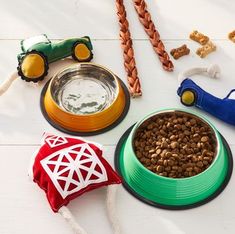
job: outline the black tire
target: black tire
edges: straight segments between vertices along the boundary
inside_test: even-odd
[[[41,52],[40,52],[33,50],[34,51],[26,52],[26,53],[24,57],[20,60],[17,68],[18,72],[18,74],[21,78],[21,79],[26,81],[27,82],[32,82],[36,83],[43,80],[48,73],[48,69],[49,69],[47,57]],[[43,74],[38,77],[34,78],[29,77],[25,76],[22,70],[22,65],[25,58],[29,55],[31,54],[36,54],[38,55],[43,59],[44,63],[44,70]]]
[[[85,43],[81,42],[77,42],[75,43],[74,44],[72,50],[72,56],[75,61],[82,62],[87,62],[91,61],[93,57],[93,53],[92,52]],[[85,46],[88,51],[89,51],[89,55],[85,58],[78,58],[80,57],[76,55],[76,47],[79,46],[81,45]]]

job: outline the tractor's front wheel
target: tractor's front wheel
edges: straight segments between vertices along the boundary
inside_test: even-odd
[[[27,53],[26,54],[21,60],[19,63],[18,68],[18,73],[20,77],[24,80],[28,82],[32,82],[31,81],[35,83],[44,79],[45,76],[47,75],[49,67],[48,66],[47,58],[41,53],[36,51],[32,51]]]
[[[93,55],[91,51],[87,46],[86,44],[81,42],[76,42],[78,43],[75,43],[73,47],[72,56],[74,59],[75,60],[79,62],[89,62],[93,57]]]
[[[181,98],[181,103],[186,106],[193,106],[195,104],[196,100],[196,95],[194,91],[190,90],[186,90],[182,93]]]

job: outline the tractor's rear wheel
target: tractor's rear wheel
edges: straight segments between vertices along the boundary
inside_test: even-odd
[[[196,95],[194,91],[190,90],[186,90],[182,93],[181,98],[181,103],[186,106],[193,106],[195,104],[196,100]]]
[[[35,83],[44,79],[45,76],[47,75],[49,67],[48,66],[47,58],[41,53],[36,51],[32,51],[27,53],[26,54],[23,58],[19,63],[18,68],[18,73],[20,77],[24,80],[28,82],[32,82],[31,81]]]
[[[87,46],[86,44],[81,42],[76,42],[78,43],[75,43],[73,47],[72,56],[74,59],[75,60],[79,62],[89,62],[93,57],[93,55],[91,51]]]

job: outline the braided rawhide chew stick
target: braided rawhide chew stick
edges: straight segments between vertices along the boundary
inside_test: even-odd
[[[129,30],[129,24],[127,18],[125,7],[123,3],[123,0],[116,0],[117,14],[119,18],[120,32],[120,38],[123,51],[124,63],[125,69],[127,73],[127,77],[128,81],[129,91],[132,97],[142,96],[140,81],[138,77],[138,73],[137,71],[136,64],[134,56],[133,43],[132,44],[131,34]]]
[[[151,16],[147,9],[147,6],[145,1],[143,0],[133,0],[136,11],[138,13],[139,19],[142,24],[144,27],[145,31],[148,35],[151,43],[152,44],[155,51],[158,55],[163,67],[166,71],[173,71],[174,66],[173,65],[172,61],[170,59],[168,54],[165,50],[165,48],[163,42],[161,41],[159,32],[157,31],[155,26],[152,20],[151,21]]]

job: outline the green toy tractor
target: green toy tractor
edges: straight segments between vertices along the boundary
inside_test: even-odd
[[[72,56],[75,61],[82,62],[89,62],[93,58],[92,49],[91,39],[87,36],[80,38],[73,38],[64,40],[56,43],[52,43],[45,34],[27,39],[21,41],[21,46],[22,52],[18,56],[18,73],[21,78],[26,81],[31,82],[29,81],[36,82],[41,81],[47,75],[50,63],[54,62],[67,57]]]

